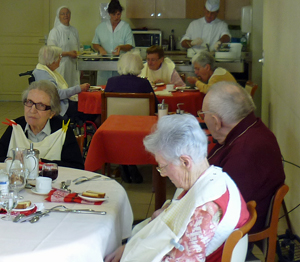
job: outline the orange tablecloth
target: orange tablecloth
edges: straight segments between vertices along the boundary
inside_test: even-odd
[[[192,114],[197,117],[197,111],[202,109],[202,104],[205,94],[202,93],[198,91],[190,92],[192,91],[186,91],[184,92],[178,91],[176,92],[172,92],[172,96],[163,96],[157,95],[157,100],[161,103],[163,99],[165,103],[169,105],[169,112],[176,112],[178,102],[179,103],[184,103],[184,105],[180,105],[180,109],[184,110],[184,111]],[[165,85],[164,87],[159,87],[154,91],[159,91],[165,89]]]
[[[114,163],[128,165],[137,165],[150,164],[154,165],[152,174],[153,176],[153,184],[155,191],[155,208],[157,209],[161,207],[166,198],[166,178],[161,177],[155,168],[157,164],[154,158],[150,153],[146,152],[143,143],[143,138],[151,132],[153,126],[157,121],[157,116],[144,116],[110,115],[106,120],[99,128],[93,136],[85,163],[85,169],[91,171],[95,171],[101,168],[104,163]]]
[[[178,102],[179,103],[184,103],[184,105],[181,105],[180,108],[187,112],[197,116],[197,111],[202,109],[202,104],[205,94],[201,93],[198,91],[194,92],[190,92],[186,91],[187,92],[176,91],[178,92],[172,92],[172,96],[163,96],[157,95],[157,98],[160,103],[164,98],[165,103],[169,105],[169,112],[176,112]],[[95,91],[93,92],[83,92],[78,95],[78,111],[88,114],[101,114],[101,91]],[[165,89],[165,85],[161,87],[159,87],[154,91],[159,91]]]

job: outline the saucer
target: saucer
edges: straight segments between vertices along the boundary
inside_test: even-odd
[[[12,211],[18,212],[22,212],[31,210],[37,206],[35,204],[31,204],[28,208],[22,209],[12,209]]]
[[[44,192],[45,193],[37,192],[35,188],[31,188],[31,192],[38,195],[48,195],[48,194],[50,191],[46,193]]]
[[[108,197],[100,198],[95,198],[91,197],[83,196],[80,194],[78,194],[78,198],[79,196],[80,198],[85,200],[88,201],[92,202],[103,201],[108,200]]]

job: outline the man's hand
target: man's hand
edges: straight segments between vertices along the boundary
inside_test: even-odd
[[[191,44],[192,46],[199,45],[200,45],[204,42],[203,41],[201,38],[197,38],[193,40],[192,39]]]
[[[77,58],[77,51],[73,50],[68,52],[68,56],[72,58]]]
[[[221,46],[222,42],[221,41],[217,41],[214,46],[215,51],[218,51]]]
[[[121,258],[125,248],[125,245],[123,245],[121,246],[112,253],[106,256],[104,261],[107,262],[119,262]]]
[[[121,50],[120,46],[117,46],[112,53],[114,55],[119,55]]]

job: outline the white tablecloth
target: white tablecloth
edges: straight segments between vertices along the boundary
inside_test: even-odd
[[[122,186],[114,180],[105,181],[93,180],[79,185],[71,184],[70,189],[78,193],[89,190],[104,192],[109,199],[100,205],[101,206],[70,203],[63,203],[67,208],[89,208],[100,211],[106,211],[107,215],[64,213],[52,212],[49,216],[43,217],[37,222],[33,224],[28,222],[20,223],[16,223],[0,220],[0,261],[6,262],[25,261],[35,262],[46,261],[57,262],[61,261],[80,262],[87,261],[91,262],[96,261],[103,261],[104,257],[113,251],[121,244],[121,240],[130,236],[133,219],[133,213],[126,192]],[[91,172],[81,170],[59,167],[59,175],[57,179],[53,184],[53,187],[60,187],[61,181],[72,180],[78,177],[83,176],[91,177],[96,174]],[[61,203],[48,202],[44,200],[46,196],[33,194],[30,189],[24,189],[20,193],[24,198],[24,200],[30,200],[34,203],[44,203],[45,208],[50,208]],[[4,168],[4,164],[0,163],[0,168]]]

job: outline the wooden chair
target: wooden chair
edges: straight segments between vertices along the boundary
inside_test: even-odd
[[[280,208],[285,195],[286,195],[289,190],[288,186],[284,184],[279,188],[275,194],[271,203],[269,212],[270,216],[268,220],[267,227],[263,230],[259,232],[251,234],[249,234],[249,242],[255,242],[263,240],[262,252],[264,253],[265,257],[265,262],[274,262],[275,260],[276,251],[277,231],[279,216]]]
[[[254,83],[250,80],[249,79],[246,83],[245,88],[246,90],[251,96],[253,98],[256,91],[258,87],[258,85]]]
[[[246,256],[248,247],[248,233],[255,223],[257,218],[257,215],[255,207],[256,207],[256,202],[254,201],[250,201],[247,203],[247,207],[250,214],[249,220],[248,221],[245,225],[238,229],[232,232],[226,241],[223,249],[222,258],[221,262],[238,262],[245,261]]]
[[[84,141],[84,135],[79,135],[75,136],[80,149],[82,155],[83,155],[83,151]]]
[[[104,122],[108,116],[113,115],[155,115],[155,99],[153,93],[117,93],[103,92],[101,95],[101,122]]]

